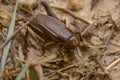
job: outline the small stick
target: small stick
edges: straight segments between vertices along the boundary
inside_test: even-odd
[[[105,41],[105,46],[107,46],[110,41],[111,38],[114,32],[114,28],[113,30],[114,26],[111,31],[111,32],[108,37]],[[102,53],[107,49],[105,48],[103,48],[101,52]]]
[[[61,72],[67,70],[71,68],[77,67],[82,63],[79,62],[77,63],[72,64],[60,69],[56,70],[55,72],[51,73],[49,77],[54,76],[57,72]]]
[[[81,32],[81,36],[82,36],[89,31],[91,27],[94,27],[95,22],[94,22],[91,24],[86,28],[85,28],[83,32]]]
[[[74,67],[78,67],[81,63],[79,62],[77,63],[75,63],[67,66],[56,71],[58,71],[59,72],[67,70]]]
[[[120,49],[114,51],[110,51],[110,52],[106,53],[107,55],[113,55],[113,54],[116,54],[119,55],[120,53],[119,53],[120,52]],[[105,54],[105,53],[104,54]]]
[[[1,45],[0,50],[1,51],[10,40],[14,37],[15,37],[18,32],[24,28],[25,28],[25,26],[29,24],[31,20],[32,21],[36,16],[37,18],[38,13],[34,15],[25,23],[17,30],[12,34],[14,35],[12,35]]]
[[[51,6],[51,7],[62,11],[67,13],[76,19],[77,19],[87,24],[91,24],[92,22],[93,21],[89,21],[85,19],[75,15],[70,11],[66,9],[55,6]]]
[[[112,29],[107,39],[106,41],[105,39],[105,46],[107,46],[110,41],[111,38],[115,30],[114,29],[117,25],[116,24],[111,15],[111,13],[109,16],[111,21],[109,22],[112,22],[113,25],[111,29]],[[105,47],[101,52],[103,53],[106,49]]]
[[[114,61],[109,65],[107,65],[109,66],[105,69],[108,70],[120,62],[120,58],[119,58]]]
[[[56,73],[59,74],[61,76],[68,77],[68,80],[73,80],[71,75],[67,73],[59,72]]]
[[[97,63],[103,72],[107,75],[110,80],[113,80],[111,76],[108,72],[100,63],[96,58],[97,57],[93,56],[93,60]]]
[[[78,55],[79,60],[80,62],[80,58],[84,61],[85,61],[83,56],[78,46],[75,48]]]

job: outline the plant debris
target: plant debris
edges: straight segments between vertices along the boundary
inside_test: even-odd
[[[3,49],[10,40],[11,44],[8,56],[5,65],[4,69],[3,74],[0,74],[0,80],[4,80],[5,79],[9,80],[13,80],[19,77],[20,72],[24,69],[25,65],[29,63],[31,60],[31,63],[21,78],[21,79],[28,80],[119,80],[120,78],[120,30],[120,7],[120,1],[118,0],[108,0],[110,1],[104,0],[49,0],[45,0],[49,5],[53,11],[56,15],[57,19],[58,19],[66,25],[66,27],[72,31],[78,39],[79,43],[77,46],[70,48],[72,47],[66,47],[62,45],[60,44],[62,43],[56,43],[52,41],[47,42],[39,36],[32,30],[29,29],[29,23],[36,18],[38,14],[42,14],[47,15],[45,8],[41,5],[40,4],[40,0],[32,0],[30,3],[29,0],[21,0],[17,9],[17,15],[15,23],[15,29],[13,33],[10,37],[6,39],[7,33],[9,28],[10,22],[16,1],[14,0],[1,0],[0,3],[0,59],[2,59],[3,55]],[[2,64],[0,61],[0,68]]]

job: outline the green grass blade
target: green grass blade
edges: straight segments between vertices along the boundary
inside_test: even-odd
[[[3,54],[0,67],[0,76],[1,76],[4,70],[4,68],[7,56],[10,48],[11,42],[10,40],[9,43],[5,46],[3,50]],[[17,8],[18,2],[18,0],[16,0],[16,3],[14,11],[12,17],[11,21],[8,32],[7,39],[11,36],[14,30],[15,23],[16,15]]]
[[[19,74],[15,80],[21,80],[21,79],[25,73],[26,71],[29,67],[32,61],[32,60],[29,62],[28,62]]]
[[[20,59],[17,57],[15,57],[15,59],[18,65],[17,67],[19,68],[23,68],[22,60],[21,62]]]

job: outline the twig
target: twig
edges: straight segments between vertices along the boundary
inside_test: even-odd
[[[117,50],[108,52],[109,53],[103,53],[107,55],[112,55],[116,54],[119,55],[120,53],[120,49]]]
[[[113,29],[117,26],[111,15],[109,15],[110,19],[110,21],[113,25],[111,29],[112,29],[108,37],[107,36],[107,40],[105,40],[105,46],[107,46],[110,41],[111,38],[115,30]],[[100,52],[102,53],[107,49],[105,48]]]
[[[60,76],[68,77],[68,80],[72,80],[72,76],[70,74],[61,72],[57,72],[57,74],[62,75]]]
[[[63,68],[59,69],[54,72],[50,73],[49,77],[54,76],[57,72],[61,72],[67,70],[71,68],[77,67],[82,63],[79,62],[77,63],[75,63],[67,66]]]
[[[76,63],[75,63],[67,66],[56,71],[60,71],[59,72],[67,70],[71,68],[79,66],[81,63],[80,62]]]
[[[1,45],[0,50],[1,51],[10,40],[14,37],[15,37],[18,32],[24,28],[26,28],[24,27],[30,23],[30,21],[31,21],[39,14],[37,13],[34,15],[25,23],[18,29],[12,34],[14,35],[12,35]]]
[[[53,55],[49,56],[46,58],[35,64],[32,64],[29,66],[33,67],[37,67],[35,66],[41,65],[52,60],[50,59],[54,59],[56,56],[57,55]],[[2,74],[4,75],[0,76],[0,79],[3,79],[10,76],[11,78],[11,76],[15,76],[15,74],[17,74],[23,69],[17,69],[16,71],[14,70],[15,71],[11,71],[7,74]],[[27,63],[27,61],[24,62]],[[40,72],[39,74],[41,74]],[[11,68],[10,67],[10,69],[11,69]]]
[[[109,43],[114,31],[113,27],[114,29],[114,27],[113,26],[112,30],[107,39],[106,41],[105,39],[105,46],[109,45],[107,44]],[[107,49],[105,48],[103,48],[101,52],[102,53]]]
[[[103,66],[103,64],[102,66],[98,60],[97,60],[95,56],[93,56],[93,60],[97,63],[103,72],[107,75],[110,80],[113,80],[111,76],[108,72]]]
[[[80,62],[80,58],[84,61],[85,61],[83,55],[82,55],[80,50],[79,47],[77,47],[75,48],[78,55],[78,59]]]
[[[52,6],[51,7],[62,11],[67,13],[76,19],[77,19],[87,24],[92,24],[92,21],[87,20],[78,16],[75,15],[70,11],[66,9],[55,6],[50,5]]]
[[[109,65],[107,65],[109,66],[105,69],[108,70],[120,62],[120,58],[117,59]]]
[[[0,11],[5,13],[6,14],[7,14],[10,18],[12,14],[9,13],[11,12],[9,12],[3,8],[0,8]]]
[[[94,22],[91,24],[86,28],[84,30],[81,34],[82,37],[86,32],[88,32],[92,26],[93,28],[95,23],[95,22]]]

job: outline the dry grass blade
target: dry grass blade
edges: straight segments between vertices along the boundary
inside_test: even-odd
[[[106,69],[107,70],[108,70],[117,64],[120,63],[120,58],[117,59],[109,65]]]
[[[9,43],[5,46],[3,50],[3,54],[1,62],[0,73],[1,76],[4,70],[5,62],[10,48],[11,42],[10,40]],[[11,22],[9,28],[8,32],[7,39],[11,36],[14,30],[15,23],[16,15],[17,8],[18,2],[18,0],[16,2],[15,8],[13,13]]]

